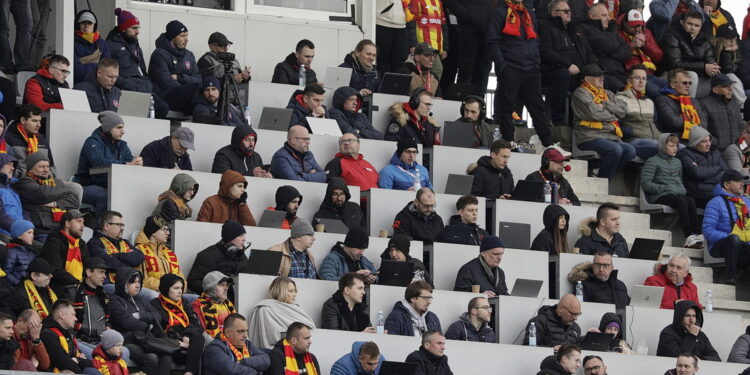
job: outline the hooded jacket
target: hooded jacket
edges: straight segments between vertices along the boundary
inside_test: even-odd
[[[148,74],[153,84],[154,95],[164,98],[169,91],[186,84],[200,84],[202,80],[196,61],[194,54],[188,49],[176,49],[170,39],[169,41],[163,32],[155,41],[155,48],[151,55]],[[172,73],[178,76],[177,80],[172,79]]]
[[[321,328],[326,329],[360,332],[366,328],[372,326],[368,312],[368,307],[365,301],[355,304],[353,310],[349,310],[348,304],[345,299],[341,291],[336,291],[323,305],[321,313],[322,324]]]
[[[556,311],[558,304],[554,305],[545,305],[540,308],[537,315],[528,321],[527,327],[531,322],[535,322],[536,332],[537,346],[551,347],[563,344],[576,344],[580,341],[581,333],[579,325],[574,321],[569,325],[565,325],[557,314]],[[528,345],[528,330],[527,328],[522,345]]]
[[[4,174],[0,173],[0,233],[9,235],[10,226],[17,220],[25,218],[20,196],[14,187],[17,180]],[[14,162],[15,158],[12,153],[2,153],[0,156],[0,165],[4,165],[10,162]]]
[[[109,302],[110,321],[111,326],[123,335],[126,344],[134,344],[143,345],[147,337],[160,337],[164,335],[157,329],[151,329],[153,324],[155,326],[159,316],[151,304],[145,298],[138,295],[134,296],[130,296],[126,291],[126,287],[129,280],[136,274],[143,278],[140,272],[128,267],[122,267],[117,269],[115,280],[115,292]]]
[[[91,175],[88,171],[92,168],[110,167],[113,164],[125,164],[129,162],[134,158],[131,151],[128,146],[127,142],[123,140],[117,141],[112,138],[110,134],[106,134],[102,132],[102,128],[98,126],[85,141],[81,149],[77,171],[74,180],[84,186],[91,185],[96,185],[107,188],[108,180],[107,174],[99,174]]]
[[[482,262],[480,255],[461,266],[457,273],[453,290],[458,291],[471,292],[473,285],[480,285],[480,292],[491,291],[498,295],[508,295],[508,290],[505,279],[505,275],[503,269],[499,267],[491,269],[491,272],[496,272],[497,276],[493,275],[489,275]]]
[[[59,93],[59,88],[69,88],[67,81],[60,83],[53,78],[47,67],[43,67],[38,70],[36,75],[32,77],[27,81],[23,95],[23,103],[32,104],[40,108],[43,113],[51,109],[63,109],[62,100]]]
[[[750,326],[748,326],[743,334],[739,336],[733,345],[726,362],[739,363],[750,364]]]
[[[666,140],[671,134],[665,133],[658,136],[657,143],[658,154],[648,159],[641,171],[641,186],[646,194],[646,198],[648,202],[655,202],[661,197],[667,195],[686,196],[686,190],[682,181],[682,165],[678,158],[666,154]]]
[[[731,100],[727,102],[723,97],[711,92],[709,95],[699,100],[699,102],[705,112],[707,121],[707,128],[712,136],[712,146],[723,152],[726,148],[737,140],[742,134],[742,130],[745,124],[742,113],[742,105],[737,98],[733,96]]]
[[[476,224],[472,224],[464,223],[459,215],[452,215],[449,220],[449,225],[445,227],[440,236],[439,242],[444,242],[448,243],[472,245],[480,246],[482,238],[490,234],[488,232],[480,227]]]
[[[545,182],[550,181],[557,184],[557,196],[560,198],[565,198],[569,200],[572,205],[577,206],[581,205],[580,201],[567,179],[561,174],[556,178],[554,178],[551,172],[539,170],[529,174],[525,179],[526,181],[539,182]],[[539,197],[539,201],[543,201],[543,192]]]
[[[14,176],[19,179],[27,173],[26,158],[28,155],[27,147],[28,147],[27,143],[22,136],[18,129],[18,125],[23,126],[17,121],[11,121],[10,123],[6,123],[6,127],[9,128],[5,136],[5,140],[8,148],[7,152],[12,153],[17,160]],[[54,166],[54,162],[48,140],[41,131],[36,135],[38,142],[38,151],[45,155],[49,160],[52,176],[56,173]]]
[[[392,226],[394,230],[394,234],[401,233],[406,235],[417,241],[423,241],[428,244],[437,240],[444,227],[442,218],[434,211],[427,216],[422,215],[417,209],[414,202],[409,202],[396,216]]]
[[[660,333],[656,356],[675,357],[683,353],[690,353],[695,355],[702,360],[721,361],[718,354],[711,344],[705,333],[701,330],[697,336],[689,333],[683,325],[683,318],[688,309],[692,308],[696,315],[696,325],[702,327],[704,322],[702,310],[695,302],[687,300],[678,302],[675,306],[672,324],[664,328]]]
[[[247,264],[248,258],[245,254],[244,249],[239,249],[232,245],[221,241],[198,252],[192,267],[187,277],[187,285],[189,290],[196,294],[200,294],[204,291],[202,285],[205,275],[213,271],[219,271],[224,274],[231,277],[238,274]]]
[[[429,171],[415,160],[411,165],[407,164],[400,159],[395,151],[391,158],[390,163],[381,170],[378,177],[378,187],[385,189],[406,190],[414,186],[415,179],[419,176],[420,186],[433,188],[429,176]]]
[[[167,169],[172,169],[176,167],[181,170],[192,171],[192,166],[189,153],[187,151],[181,156],[176,156],[172,147],[171,136],[167,136],[161,139],[153,141],[146,145],[142,150],[140,155],[143,159],[143,166]]]
[[[614,75],[621,79],[624,78],[625,67],[624,63],[632,57],[631,47],[622,39],[617,30],[616,21],[611,20],[607,28],[603,28],[600,20],[594,20],[588,19],[579,25],[579,29],[586,37],[598,61],[599,66],[609,75]]]
[[[226,170],[222,175],[218,194],[205,199],[197,216],[197,221],[219,223],[223,224],[228,220],[236,221],[246,226],[255,226],[256,223],[250,211],[246,202],[247,196],[247,192],[243,193],[240,198],[232,198],[229,194],[230,188],[235,184],[241,182],[247,187],[247,182],[243,176],[232,170]]]
[[[224,340],[215,339],[205,347],[203,354],[203,369],[202,374],[207,375],[256,375],[261,373],[270,367],[270,359],[268,355],[249,340],[245,340],[245,346],[247,347],[250,357],[237,361],[232,351]]]
[[[430,116],[424,117],[417,121],[415,110],[412,110],[408,103],[402,103],[398,102],[389,107],[391,117],[384,136],[384,140],[395,141],[397,142],[402,139],[411,138],[415,140],[417,144],[421,144],[425,147],[430,147],[441,144],[440,139],[440,127],[435,119]]]
[[[289,126],[298,125],[304,126],[310,134],[314,134],[306,117],[315,117],[310,109],[309,110],[304,102],[304,95],[302,90],[296,90],[292,95],[286,109],[292,109],[292,115],[290,121]],[[323,104],[324,113],[323,118],[330,118],[329,109]]]
[[[351,353],[346,354],[334,363],[331,369],[330,375],[364,375],[379,374],[380,367],[385,359],[382,353],[378,356],[378,365],[373,373],[365,372],[361,365],[359,359],[361,348],[364,345],[365,341],[357,341],[352,344],[352,349]]]
[[[92,257],[98,257],[104,260],[108,268],[112,270],[117,270],[122,267],[128,267],[135,268],[141,265],[145,258],[143,253],[137,249],[125,239],[108,237],[99,230],[96,230],[93,236],[87,244],[89,252]],[[105,239],[115,246],[117,252],[111,252],[105,246],[102,239]],[[121,251],[124,247],[127,251]]]
[[[681,21],[685,18],[684,14],[679,21],[672,22],[668,30],[664,35],[660,42],[664,55],[662,63],[660,67],[664,72],[678,68],[682,68],[686,70],[693,71],[703,78],[708,77],[703,66],[708,63],[716,63],[713,47],[708,39],[703,33],[699,33],[694,39],[684,30]]]
[[[404,306],[402,301],[398,301],[394,305],[393,309],[386,319],[384,328],[392,335],[410,336],[414,336],[414,328],[411,314],[408,308]],[[442,331],[438,316],[433,311],[427,311],[424,317],[427,331],[435,330],[443,332]]]
[[[701,127],[692,127],[690,133],[689,143],[688,146],[679,151],[677,155],[682,164],[683,182],[687,192],[686,195],[695,198],[704,198],[709,199],[712,195],[715,186],[721,182],[721,177],[728,169],[724,161],[720,152],[713,147],[706,153],[699,152],[695,148],[702,139],[706,136],[710,135],[707,130]]]
[[[380,78],[377,66],[373,65],[369,71],[359,62],[353,51],[345,56],[344,61],[339,67],[350,68],[352,69],[352,74],[349,86],[345,86],[358,91],[364,89],[368,89],[374,93],[378,92],[380,85]]]
[[[121,94],[121,89],[114,85],[111,89],[104,89],[97,80],[97,76],[95,71],[92,71],[77,83],[74,88],[85,92],[92,112],[97,113],[107,110],[117,112],[119,106],[119,102]]]
[[[271,82],[276,83],[294,85],[299,85],[299,71],[300,67],[294,52],[287,56],[284,60],[275,66]],[[315,71],[309,66],[305,66],[306,84],[316,83],[318,82]]]
[[[547,73],[554,69],[563,69],[567,70],[569,66],[574,64],[580,68],[595,62],[596,58],[584,33],[573,23],[564,26],[561,17],[548,17],[540,20],[538,33],[539,37],[542,73]]]
[[[87,359],[78,358],[76,363],[72,358],[77,358],[79,353],[77,343],[72,333],[72,330],[65,330],[51,315],[43,320],[40,338],[44,344],[50,359],[50,367],[58,372],[68,370],[74,373],[81,373],[84,368],[92,366],[91,360]],[[62,341],[66,341],[67,350],[62,346]]]
[[[728,201],[729,198],[734,198],[738,197],[729,193],[723,189],[721,184],[717,184],[713,192],[714,196],[705,207],[702,229],[705,238],[708,242],[708,247],[710,251],[716,243],[730,235],[737,219],[737,211],[733,203]],[[746,205],[750,205],[750,198],[744,195],[738,196],[744,201]]]
[[[495,71],[498,76],[504,71],[507,66],[524,71],[531,71],[540,69],[540,58],[539,37],[531,39],[527,38],[524,27],[520,27],[521,37],[514,36],[503,33],[505,27],[508,9],[507,3],[499,3],[497,7],[490,12],[487,34],[487,40],[486,45],[490,58],[495,65]],[[531,7],[526,7],[530,14],[534,30],[538,30],[537,19],[535,13]]]
[[[612,340],[610,344],[610,351],[614,351],[616,348],[620,348],[622,344],[628,345],[623,338],[622,332],[624,331],[625,327],[622,322],[619,316],[612,312],[606,312],[602,317],[599,324],[598,328],[600,332],[605,332],[607,326],[611,323],[616,323],[619,325],[619,329],[618,333]]]
[[[626,115],[620,119],[620,125],[632,129],[632,138],[649,139],[656,139],[661,133],[657,127],[655,121],[655,106],[653,101],[647,97],[637,98],[633,89],[629,89],[618,92],[615,96],[617,100],[626,104]]]
[[[158,202],[152,213],[152,216],[160,216],[170,223],[176,220],[188,220],[192,215],[193,209],[188,205],[189,201],[185,201],[184,196],[191,188],[193,191],[193,197],[198,193],[199,185],[193,177],[185,173],[179,173],[173,178],[168,190],[158,196]]]
[[[478,159],[474,168],[469,167],[470,173],[475,177],[472,183],[471,192],[472,195],[484,197],[488,199],[496,199],[505,194],[511,194],[514,189],[514,181],[512,173],[508,165],[502,169],[498,169],[492,165],[490,156],[483,156]]]
[[[83,38],[78,31],[78,24],[75,25],[74,46],[74,64],[73,68],[74,78],[74,83],[77,84],[83,81],[88,74],[95,71],[100,60],[111,57],[110,51],[104,40],[97,31],[98,25],[98,20],[95,13],[87,9],[78,12],[75,17],[76,21],[84,13],[92,14],[95,20],[93,31],[93,39],[91,42]],[[83,58],[87,58],[94,61],[80,60]],[[99,56],[93,55],[98,52]]]
[[[356,159],[349,155],[345,155],[339,152],[335,156],[325,167],[325,172],[328,180],[337,177],[343,178],[347,185],[356,186],[360,186],[360,192],[367,191],[372,188],[378,187],[379,174],[375,167],[367,161],[361,153],[357,155]]]
[[[337,242],[331,249],[330,253],[324,258],[318,270],[320,278],[324,280],[338,280],[345,274],[349,272],[355,272],[358,270],[368,270],[374,274],[376,270],[372,262],[363,255],[357,262],[353,260],[343,251],[344,243],[342,242]],[[355,265],[356,269],[352,269],[351,265]]]
[[[618,308],[623,308],[629,305],[630,301],[626,286],[622,281],[617,278],[618,270],[613,270],[610,274],[608,280],[604,281],[600,280],[593,272],[593,266],[592,262],[584,262],[574,267],[568,275],[568,280],[575,285],[580,280],[583,287],[583,296],[585,302],[590,302],[614,304]]]
[[[61,209],[66,210],[79,208],[81,203],[77,194],[60,179],[54,178],[56,186],[50,186],[39,183],[29,176],[25,175],[14,184],[23,205],[25,216],[29,217],[32,222],[35,226],[35,234],[49,233],[60,228],[59,218],[56,222],[54,216],[53,209],[45,205],[53,202],[57,203],[55,209]]]
[[[447,355],[443,355],[442,357],[438,357],[426,350],[423,345],[418,350],[411,353],[406,357],[405,362],[416,363],[417,366],[413,375],[452,375],[453,373],[450,368]]]
[[[332,178],[328,184],[325,197],[318,211],[314,214],[313,219],[315,221],[320,218],[329,219],[340,220],[350,229],[355,227],[364,225],[361,207],[356,203],[350,201],[351,195],[345,181],[340,178]],[[343,207],[337,207],[332,200],[332,192],[337,189],[342,190],[346,197]]]
[[[272,158],[270,171],[275,178],[301,181],[320,182],[326,182],[326,178],[325,171],[320,167],[313,154],[312,151],[302,152],[296,150],[291,147],[288,142],[285,142],[282,148],[276,151]]]
[[[580,248],[580,253],[584,254],[593,255],[601,251],[607,252],[615,256],[627,258],[629,254],[627,242],[619,232],[614,234],[610,243],[605,239],[595,230],[598,223],[595,217],[590,217],[582,220],[579,226],[579,232],[581,236],[576,242],[574,246]]]
[[[692,275],[688,273],[684,279],[682,284],[678,286],[673,283],[667,276],[667,265],[662,265],[654,275],[650,276],[644,281],[644,285],[649,286],[655,286],[664,287],[664,292],[660,308],[665,309],[675,309],[675,301],[682,299],[692,301],[696,303],[701,308],[698,295],[698,288],[692,281]]]
[[[122,33],[115,27],[109,33],[106,40],[107,47],[110,51],[111,57],[117,61],[119,65],[119,75],[115,85],[123,90],[133,91],[147,93],[151,93],[154,88],[148,76],[143,52],[137,40],[133,42],[125,40]]]
[[[351,133],[356,135],[361,138],[383,140],[383,134],[374,128],[370,120],[365,113],[360,112],[362,105],[362,97],[356,89],[348,86],[343,86],[335,90],[332,101],[332,107],[328,109],[328,117],[336,120],[338,124],[342,134]],[[352,96],[357,96],[357,106],[354,111],[345,111],[343,107],[347,99]],[[354,74],[351,79],[354,80]]]
[[[481,327],[477,330],[470,321],[469,312],[465,312],[460,315],[459,320],[451,324],[446,331],[445,338],[449,339],[467,341],[491,343],[495,343],[495,331],[486,323],[482,323]]]
[[[256,131],[248,125],[243,124],[237,126],[232,132],[230,144],[219,149],[215,154],[211,171],[213,173],[222,173],[229,169],[239,173],[244,176],[252,176],[253,169],[257,167],[263,167],[262,157],[258,152],[252,151],[247,152],[242,145],[242,141],[249,136],[255,136],[256,146],[259,140]]]
[[[562,206],[555,204],[550,204],[545,209],[543,213],[543,219],[544,229],[541,230],[534,239],[531,245],[531,250],[546,251],[551,255],[558,255],[555,247],[554,232],[557,227],[558,218],[561,216],[565,216],[566,224],[564,231],[567,234],[570,221],[570,215]]]

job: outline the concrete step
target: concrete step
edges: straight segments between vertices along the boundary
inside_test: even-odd
[[[701,304],[705,305],[706,291],[711,289],[714,301],[719,300],[724,300],[731,301],[736,299],[736,293],[734,285],[719,284],[712,283],[694,282],[698,288],[699,298]]]
[[[691,266],[690,268],[690,272],[692,276],[695,283],[713,283],[713,269],[709,267]]]
[[[609,184],[607,179],[600,178],[596,177],[591,177],[579,176],[581,177],[569,178],[568,180],[576,194],[590,194],[607,195],[609,191]]]
[[[637,212],[626,212],[620,211],[620,226],[621,230],[628,229],[651,229],[650,219],[650,215]],[[626,196],[621,198],[627,198]]]
[[[584,160],[572,160],[567,164],[571,166],[571,170],[566,172],[565,171],[565,175],[566,179],[570,180],[579,177],[588,177],[588,162]]]
[[[672,233],[668,231],[664,230],[649,229],[643,228],[624,228],[621,226],[620,234],[624,237],[627,242],[632,245],[633,241],[637,238],[660,239],[665,241],[665,243],[671,243]]]
[[[587,193],[580,193],[576,191],[576,194],[584,207],[585,206],[596,208],[603,203],[613,203],[619,205],[621,208],[621,212],[639,213],[639,202],[637,198],[633,197],[619,196],[603,194]]]

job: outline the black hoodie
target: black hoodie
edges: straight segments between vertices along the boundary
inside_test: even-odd
[[[150,326],[155,324],[158,318],[157,313],[147,300],[139,296],[131,297],[126,291],[126,285],[136,274],[143,280],[142,274],[134,269],[127,267],[122,267],[117,270],[115,281],[115,293],[110,299],[108,307],[110,314],[110,323],[111,327],[119,332],[123,335],[126,344],[133,343],[142,345],[147,337],[162,336],[161,332],[157,329],[151,330]]]
[[[540,364],[540,370],[536,375],[572,375],[572,373],[566,370],[557,359],[555,356],[547,356]]]
[[[705,333],[701,330],[697,336],[690,334],[683,325],[683,318],[688,309],[691,308],[696,312],[696,325],[702,327],[704,321],[702,312],[696,303],[690,300],[684,300],[675,304],[675,306],[672,324],[664,328],[660,334],[656,356],[675,357],[683,353],[690,353],[695,355],[702,360],[721,361],[717,352],[713,347]]]
[[[299,81],[299,65],[295,53],[291,53],[281,62],[276,65],[272,78],[272,83],[277,83],[294,85],[298,85]],[[306,84],[316,83],[318,82],[315,71],[308,66],[305,66],[306,80]]]
[[[452,215],[449,220],[449,225],[444,228],[438,241],[442,242],[458,244],[475,245],[480,245],[483,238],[489,234],[488,232],[480,227],[476,224],[470,224],[464,223],[459,215]]]
[[[611,323],[616,323],[619,325],[619,329],[618,333],[612,340],[609,347],[610,351],[614,351],[614,349],[620,347],[620,342],[624,340],[622,334],[624,326],[621,320],[617,314],[610,312],[606,312],[602,317],[598,328],[600,332],[605,332],[606,327]]]
[[[333,177],[328,183],[325,196],[320,208],[314,215],[313,220],[317,222],[319,218],[341,220],[349,229],[360,226],[364,226],[362,215],[362,211],[359,205],[350,201],[351,195],[345,181],[339,177]],[[332,192],[336,189],[342,190],[345,193],[346,199],[342,207],[335,206],[332,200]]]
[[[474,178],[471,189],[471,195],[480,196],[490,199],[495,199],[504,194],[512,194],[514,187],[514,182],[513,175],[510,169],[507,165],[504,169],[497,169],[492,165],[490,156],[483,156],[478,159],[476,168],[473,171]]]
[[[554,236],[554,232],[557,225],[558,218],[562,215],[564,215],[566,219],[566,225],[564,230],[567,234],[569,224],[570,216],[568,212],[563,207],[556,204],[550,204],[544,209],[543,218],[544,229],[540,231],[531,244],[531,250],[546,251],[551,255],[558,255],[555,247]]]
[[[336,120],[342,133],[351,133],[356,135],[361,138],[383,140],[383,134],[374,128],[370,120],[365,113],[359,111],[362,105],[362,97],[356,89],[348,86],[344,86],[335,90],[332,100],[332,105],[328,110],[330,118]],[[357,96],[358,104],[354,111],[345,111],[343,107],[347,99],[352,96]]]
[[[219,149],[216,153],[214,158],[211,173],[222,173],[227,170],[233,170],[245,176],[252,176],[252,172],[254,168],[263,166],[263,162],[260,154],[254,151],[246,152],[241,143],[243,139],[250,135],[255,135],[256,146],[258,142],[258,135],[252,127],[243,124],[234,128],[232,134],[230,144]]]

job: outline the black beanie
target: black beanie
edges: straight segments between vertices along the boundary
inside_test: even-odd
[[[345,239],[344,244],[346,247],[362,249],[367,249],[369,246],[369,238],[368,234],[364,228],[360,226],[356,226],[358,227],[351,228],[348,232]]]
[[[169,294],[169,290],[175,283],[179,282],[183,282],[183,293],[185,289],[185,281],[178,275],[170,273],[166,274],[162,275],[160,279],[159,290],[162,295],[167,298]]]
[[[299,196],[300,199],[300,206],[303,198],[297,189],[292,186],[287,185],[283,185],[278,188],[275,194],[276,210],[279,211],[286,211],[287,204]]]
[[[388,243],[388,249],[395,248],[402,252],[408,258],[410,250],[410,237],[404,234],[398,233],[400,234],[394,234],[391,238]]]
[[[164,219],[159,216],[151,216],[147,218],[143,228],[143,231],[146,237],[148,238],[163,227],[169,225]]]
[[[167,24],[165,34],[166,38],[170,41],[182,33],[188,31],[184,24],[177,20],[173,20]]]
[[[406,137],[399,140],[397,144],[397,148],[396,153],[399,158],[400,158],[403,151],[407,149],[412,148],[418,149],[418,147],[417,143],[414,139],[410,137]]]
[[[233,240],[239,236],[246,233],[244,226],[236,221],[228,220],[222,225],[221,238],[224,243],[227,243]]]

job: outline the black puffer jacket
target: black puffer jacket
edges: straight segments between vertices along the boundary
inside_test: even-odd
[[[574,64],[580,68],[592,63],[596,63],[596,57],[593,52],[588,41],[582,32],[577,29],[572,23],[564,26],[561,17],[548,17],[540,21],[539,28],[540,49],[542,68],[543,73],[556,68],[562,68],[567,69],[570,65]]]
[[[299,81],[299,65],[295,53],[292,53],[286,57],[284,61],[278,63],[274,69],[272,80],[272,83],[276,83],[298,85]],[[316,83],[318,82],[315,71],[308,66],[305,66],[306,80],[306,84]]]
[[[721,182],[721,177],[728,168],[720,152],[714,148],[710,149],[708,153],[702,153],[690,147],[686,147],[678,152],[677,157],[682,162],[683,178],[683,183],[687,192],[686,196],[695,197],[701,197],[710,198],[713,194],[714,187]],[[692,133],[696,132],[693,129]]]
[[[371,122],[367,115],[359,111],[362,105],[362,97],[356,89],[348,86],[344,86],[337,89],[334,93],[332,101],[332,106],[329,110],[329,117],[336,120],[342,133],[351,133],[357,135],[361,138],[383,140],[383,134],[372,126]],[[358,105],[354,111],[345,111],[343,108],[346,100],[352,96],[357,96]]]
[[[445,355],[438,357],[429,352],[422,346],[420,346],[419,350],[410,353],[406,358],[405,362],[416,363],[417,366],[413,374],[416,375],[451,375],[453,374],[448,363],[448,357]]]
[[[154,94],[162,97],[171,90],[186,84],[200,84],[202,80],[196,61],[194,54],[190,51],[186,49],[176,49],[163,33],[157,39],[155,43],[156,48],[151,55],[148,74],[153,84]],[[171,79],[173,74],[178,75],[178,80]]]
[[[692,307],[696,314],[696,325],[702,327],[704,321],[702,311],[695,302],[688,300],[684,300],[675,304],[673,319],[673,323],[662,330],[659,337],[657,352],[656,356],[672,357],[676,357],[680,354],[685,353],[690,353],[695,355],[702,360],[721,361],[720,357],[711,344],[705,333],[701,330],[697,336],[690,334],[683,326],[683,318],[687,310]]]
[[[629,254],[628,246],[626,241],[620,233],[615,233],[610,243],[596,232],[597,222],[596,218],[593,217],[582,220],[579,229],[581,236],[576,242],[574,246],[580,249],[580,253],[584,254],[593,255],[600,251],[604,251],[619,257],[627,258]]]
[[[324,304],[321,311],[322,323],[322,328],[327,329],[350,331],[356,332],[360,332],[371,325],[370,318],[368,314],[368,307],[364,302],[355,304],[354,309],[350,311],[341,291],[336,291]]]
[[[396,216],[393,224],[394,234],[400,233],[405,234],[417,241],[423,241],[430,244],[438,239],[440,234],[444,228],[443,220],[438,214],[433,211],[429,216],[424,216],[416,210],[414,202],[409,202]]]
[[[374,93],[378,91],[380,86],[380,79],[378,75],[377,67],[374,64],[370,71],[366,71],[361,65],[352,52],[346,55],[343,63],[338,66],[352,69],[352,75],[350,81],[349,87],[357,90],[368,89]]]
[[[506,22],[506,17],[508,10],[508,5],[504,3],[498,2],[498,8],[491,10],[488,26],[486,47],[491,60],[495,65],[495,71],[499,76],[506,66],[509,66],[522,71],[532,71],[540,68],[539,38],[527,38],[524,27],[520,27],[521,38],[503,33]],[[532,9],[528,8],[535,31],[538,28],[536,16]]]
[[[115,282],[115,294],[110,298],[109,303],[110,318],[109,322],[112,328],[115,329],[123,335],[126,344],[131,343],[142,345],[147,337],[160,337],[164,335],[157,329],[150,330],[150,326],[155,325],[159,317],[151,304],[146,300],[139,296],[133,297],[127,294],[126,289],[127,282],[136,274],[143,276],[137,271],[128,267],[122,267],[117,270]],[[137,318],[134,314],[138,314]]]
[[[540,370],[536,375],[572,375],[572,373],[566,370],[560,363],[555,356],[547,356],[540,364]]]
[[[703,108],[707,117],[707,128],[712,136],[712,146],[722,152],[730,145],[735,143],[741,137],[744,124],[742,113],[742,105],[734,96],[728,103],[722,96],[712,93],[700,100],[700,104]]]
[[[565,326],[556,313],[557,305],[548,305],[540,307],[538,315],[529,320],[527,327],[531,322],[535,323],[536,330],[537,344],[539,346],[551,347],[563,344],[576,344],[580,341],[581,331],[579,325],[575,322],[569,325]],[[526,333],[523,341],[523,345],[528,345],[528,329],[526,329]]]
[[[713,48],[709,40],[700,32],[694,40],[684,30],[680,21],[672,22],[670,27],[661,40],[659,44],[663,51],[664,55],[661,68],[662,71],[668,71],[677,68],[681,68],[698,73],[702,77],[707,77],[704,66],[707,63],[715,63],[716,61]]]
[[[482,238],[490,234],[487,231],[481,228],[476,224],[470,224],[464,223],[459,215],[453,215],[449,220],[449,225],[445,227],[438,241],[440,242],[470,245],[480,245]],[[455,229],[457,230],[449,230],[449,228]],[[464,230],[460,230],[460,228],[465,228]]]
[[[219,149],[216,153],[214,158],[211,173],[222,173],[227,170],[233,170],[245,176],[251,176],[254,168],[263,166],[262,156],[256,152],[244,152],[241,141],[250,135],[255,135],[256,146],[258,141],[258,136],[254,129],[246,124],[235,127],[232,133],[230,144]]]
[[[566,178],[562,175],[554,179],[551,173],[544,173],[540,171],[535,171],[528,175],[525,179],[527,181],[540,182],[551,181],[555,182],[558,186],[558,198],[565,198],[570,200],[571,204],[577,206],[581,206],[580,200],[574,192],[572,187]]]
[[[118,87],[123,90],[151,93],[153,89],[153,85],[146,74],[147,71],[143,53],[138,41],[128,41],[123,38],[121,32],[115,27],[109,33],[106,40],[107,46],[113,59],[117,60],[119,67],[119,75],[115,84]]]
[[[578,265],[573,268],[568,275],[569,281],[574,284],[581,280],[583,288],[583,296],[585,302],[592,302],[614,304],[619,308],[623,308],[629,305],[630,299],[627,292],[627,288],[623,282],[617,279],[618,271],[613,269],[607,281],[602,281],[596,277],[593,271],[591,262],[586,262]]]
[[[550,204],[545,209],[543,215],[543,220],[544,228],[534,239],[531,246],[531,250],[546,251],[551,255],[558,255],[555,248],[554,231],[556,229],[558,218],[562,215],[564,215],[566,219],[566,223],[565,232],[567,233],[569,225],[570,215],[563,207],[556,204]]]
[[[490,156],[482,156],[477,161],[477,165],[470,174],[474,175],[471,191],[472,195],[484,197],[488,199],[495,199],[504,194],[511,194],[514,189],[514,181],[512,172],[508,166],[501,170],[496,168],[492,165]]]
[[[341,220],[349,229],[364,225],[362,215],[362,209],[358,204],[350,201],[351,195],[345,181],[339,177],[333,177],[328,183],[325,197],[318,210],[314,215],[313,220],[322,218],[327,219]],[[346,198],[344,205],[340,207],[336,207],[332,200],[332,192],[336,189],[342,190],[345,194]]]
[[[606,29],[603,29],[600,20],[590,20],[590,19],[578,26],[579,31],[586,37],[596,57],[601,68],[609,74],[614,74],[621,77],[624,73],[624,64],[632,55],[630,46],[625,41],[619,34],[617,30],[616,21],[612,20]]]
[[[188,289],[194,293],[199,294],[203,292],[202,282],[205,275],[213,271],[219,271],[226,275],[231,276],[236,275],[244,268],[248,261],[248,258],[242,249],[238,249],[228,250],[230,245],[220,242],[213,245],[199,252],[187,277]]]

